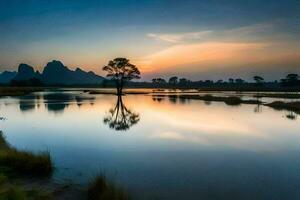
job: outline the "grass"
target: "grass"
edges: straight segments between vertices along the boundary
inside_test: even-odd
[[[179,98],[188,99],[192,99],[208,101],[212,101],[223,102],[228,105],[232,105],[249,104],[261,104],[262,102],[258,100],[244,100],[239,97],[235,97],[231,96],[227,97],[219,97],[211,95],[202,95],[204,96],[198,95],[180,95]]]
[[[298,93],[268,93],[270,94],[265,93],[263,94],[257,94],[253,96],[257,98],[265,97],[278,98],[293,99],[300,99],[300,94]]]
[[[89,91],[85,90],[84,92],[91,94],[95,94],[93,95],[100,94],[106,94],[117,95],[116,91],[106,90],[107,91],[102,90],[104,91],[93,91],[95,90]],[[121,94],[126,95],[137,95],[148,94],[151,92],[139,91],[123,91],[123,93]]]
[[[273,108],[279,110],[286,110],[293,111],[299,114],[300,114],[300,101],[292,102],[288,102],[276,101],[271,103],[265,104],[265,105]]]
[[[29,94],[33,92],[43,91],[41,90],[43,89],[36,87],[0,87],[0,97],[5,96],[20,96]]]
[[[0,194],[0,200],[45,200],[52,199],[51,194],[47,192],[35,189],[25,189],[12,183],[12,177],[17,174],[26,175],[32,175],[40,177],[43,176],[47,176],[51,174],[53,170],[53,165],[49,153],[43,153],[35,154],[30,152],[22,151],[17,150],[9,145],[6,140],[2,132],[0,130]]]
[[[46,176],[48,176],[52,174],[54,168],[52,162],[49,152],[35,153],[28,152],[24,151],[20,151],[12,147],[6,142],[2,132],[0,130],[0,161],[1,167],[6,169],[7,171],[11,171],[14,173],[25,175]]]
[[[176,98],[190,100],[195,100],[212,101],[223,102],[228,105],[232,105],[249,104],[262,104],[262,102],[258,100],[244,100],[239,97],[227,96],[229,97],[221,97],[210,95],[154,95],[152,96],[159,97],[164,97],[168,96],[170,98]]]
[[[81,191],[74,191],[70,189],[67,191],[54,189],[51,193],[51,185],[47,191],[39,189],[34,189],[34,186],[31,186],[30,178],[26,184],[26,187],[16,185],[13,181],[16,175],[27,175],[31,176],[42,177],[51,175],[53,171],[53,167],[50,155],[48,152],[35,154],[27,151],[20,151],[10,146],[7,142],[2,132],[0,130],[0,200],[50,200],[56,197],[60,197],[65,195],[69,197],[73,196],[80,199],[80,195],[86,195]],[[98,175],[88,186],[87,192],[86,196],[87,200],[130,200],[130,197],[127,192],[120,187],[107,180],[105,176]],[[25,179],[28,176],[24,176]]]
[[[27,190],[20,186],[13,185],[9,184],[1,184],[0,187],[0,200],[50,200],[52,199],[52,195],[50,193],[43,191],[35,189],[33,189]]]
[[[101,175],[99,175],[88,185],[87,196],[87,200],[129,200],[131,199],[128,193],[124,190],[118,186],[108,181],[105,176]]]

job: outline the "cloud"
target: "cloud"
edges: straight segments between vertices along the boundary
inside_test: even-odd
[[[239,72],[243,71],[247,74],[255,72],[275,72],[285,73],[285,71],[289,71],[297,72],[297,65],[299,71],[300,57],[300,49],[299,42],[291,39],[288,34],[279,33],[274,31],[275,26],[271,24],[254,24],[254,25],[230,29],[215,31],[189,32],[178,34],[148,34],[148,37],[154,38],[161,41],[169,42],[171,45],[139,59],[141,68],[146,75],[149,74],[169,75],[174,73],[189,76],[189,74],[194,77],[204,72],[210,72],[214,73],[218,71],[224,73],[229,72],[229,75],[235,73],[240,76]]]
[[[234,43],[212,42],[205,42],[207,43],[185,44],[180,44],[172,46],[161,51],[155,53],[144,58],[143,63],[143,72],[159,71],[176,66],[186,65],[198,63],[203,65],[208,64],[216,63],[225,64],[229,62],[237,63],[247,58],[247,52],[251,52],[259,50],[265,47],[267,44],[257,43]]]
[[[196,143],[203,145],[212,145],[204,138],[203,138],[200,136],[192,134],[183,134],[183,133],[167,131],[168,132],[161,132],[155,133],[150,135],[149,138],[156,139],[160,139],[171,140],[187,142]]]
[[[185,33],[167,34],[162,34],[148,33],[147,36],[151,38],[153,38],[160,41],[168,42],[173,43],[186,42],[192,40],[197,40],[203,38],[213,32],[208,30],[207,31],[191,32]]]

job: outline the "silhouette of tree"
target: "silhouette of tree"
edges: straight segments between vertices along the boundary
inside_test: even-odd
[[[233,78],[229,78],[228,80],[230,84],[233,84],[234,83],[234,79]]]
[[[182,86],[184,86],[188,85],[190,81],[188,79],[184,78],[180,78],[179,80],[179,84]]]
[[[298,81],[299,77],[299,75],[297,74],[288,74],[286,77],[286,78],[289,82]]]
[[[178,82],[178,77],[174,76],[172,77],[170,77],[169,80],[169,84],[173,86],[174,88]]]
[[[165,84],[166,84],[166,81],[162,78],[154,78],[153,80],[152,78],[152,83],[155,84],[160,84],[158,85]]]
[[[222,84],[223,82],[223,80],[221,79],[216,82],[218,84]]]
[[[244,84],[245,82],[246,81],[240,78],[237,79],[235,79],[235,83],[238,84]]]
[[[120,95],[118,95],[118,97],[117,102],[115,107],[110,109],[109,112],[109,114],[105,117],[103,121],[104,123],[109,125],[110,128],[115,130],[118,131],[125,131],[129,129],[132,126],[138,123],[140,119],[140,117],[138,113],[135,113],[133,112],[125,106],[122,100],[122,96]]]
[[[152,83],[157,84],[157,78],[153,78],[152,81]]]
[[[103,69],[103,70],[107,72],[107,73],[106,77],[110,78],[115,81],[117,90],[117,94],[120,95],[122,94],[123,87],[126,81],[129,81],[133,79],[140,79],[140,72],[138,68],[134,65],[130,63],[128,59],[124,58],[115,58],[114,60],[110,60],[108,64],[109,65],[104,66]]]
[[[257,85],[262,85],[264,82],[264,78],[263,78],[260,76],[254,76],[253,78]]]

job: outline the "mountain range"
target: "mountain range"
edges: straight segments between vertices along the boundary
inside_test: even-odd
[[[65,85],[88,84],[98,84],[102,83],[105,78],[101,76],[97,75],[93,72],[87,72],[79,68],[75,70],[71,70],[66,66],[64,66],[62,62],[54,60],[48,63],[44,68],[42,73],[33,70],[35,69],[31,66],[23,63],[19,65],[17,72],[13,72],[5,71],[0,74],[0,83],[4,84],[8,84],[12,81],[25,81],[35,79],[39,79],[42,83],[52,85],[62,84]]]

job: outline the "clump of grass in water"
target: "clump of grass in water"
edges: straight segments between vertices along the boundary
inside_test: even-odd
[[[53,171],[53,166],[51,158],[49,152],[35,153],[28,152],[24,151],[20,151],[13,148],[6,142],[2,132],[0,130],[0,163],[2,167],[10,168],[13,172],[26,175],[48,176],[49,174],[50,176]]]
[[[118,186],[108,181],[104,175],[99,175],[89,184],[87,192],[88,200],[129,200],[131,199],[129,195],[125,190]]]

